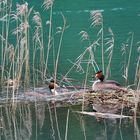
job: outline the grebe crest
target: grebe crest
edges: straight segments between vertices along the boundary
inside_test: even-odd
[[[99,79],[100,81],[104,81],[104,76],[101,70],[99,71],[95,74],[95,77]]]
[[[92,88],[94,91],[110,90],[123,91],[127,92],[126,91],[125,89],[121,87],[119,83],[113,80],[104,80],[104,76],[102,72],[103,71],[98,71],[95,75],[95,76],[98,80],[93,83]]]

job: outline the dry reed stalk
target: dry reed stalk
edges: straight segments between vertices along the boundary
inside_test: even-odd
[[[140,130],[138,124],[137,119],[134,119],[134,134],[137,140],[140,140]]]
[[[36,48],[34,44],[33,45],[33,51],[34,49],[33,54],[33,67],[32,65],[33,73],[33,86],[35,89],[36,83],[36,78],[35,65],[36,52]]]
[[[137,61],[135,74],[134,85],[135,85],[137,90],[139,90],[140,88],[140,45],[139,47],[140,43],[140,42],[137,43],[138,47],[137,51],[138,53],[138,57]]]
[[[54,126],[52,113],[51,108],[48,102],[48,106],[50,119],[52,131],[52,136],[53,140],[55,140],[56,139],[55,134]]]
[[[96,11],[92,11],[90,14],[92,22],[91,25],[93,27],[97,27],[98,26],[100,28],[97,34],[97,38],[98,36],[100,41],[101,39],[101,48],[102,52],[101,50],[102,58],[102,69],[103,73],[105,73],[105,69],[104,66],[105,68],[104,63],[104,34],[103,19],[102,12],[98,10]]]
[[[25,3],[24,7],[25,5],[25,11],[23,15],[24,19],[24,21],[23,21],[25,25],[24,33],[25,41],[25,79],[24,80],[25,86],[29,86],[29,37],[28,39],[29,35],[28,26],[29,28],[28,21],[29,14],[28,9],[28,3]]]
[[[122,103],[121,110],[121,117],[123,115],[124,103],[124,98]],[[121,119],[120,117],[119,127],[121,128],[122,117]]]
[[[87,140],[86,131],[85,125],[85,121],[83,117],[83,115],[80,119],[81,123],[80,121],[81,124],[84,137],[84,140]]]
[[[65,135],[65,140],[69,139],[68,138],[68,131],[69,119],[69,110],[68,108],[67,115],[66,122]]]
[[[119,131],[121,139],[122,140],[124,140],[123,137],[122,131],[120,127],[119,126]]]
[[[107,127],[106,120],[104,120],[104,125],[105,129],[104,127],[104,132],[105,140],[107,140]]]
[[[40,67],[38,68],[38,72],[39,70],[41,74],[42,72],[41,76],[41,80],[45,80],[44,79],[43,75],[44,76],[43,72],[44,74],[44,63],[45,65],[44,56],[44,48],[43,35],[43,31],[42,22],[39,12],[34,12],[33,21],[35,25],[35,29],[33,39],[33,73],[34,71],[33,80],[34,78],[33,82],[35,79],[35,74],[36,76],[35,70],[35,66],[34,68],[35,64],[35,60],[37,60],[38,58],[37,54],[38,52],[39,50],[40,52],[40,54],[39,58],[38,63],[39,61]]]
[[[21,5],[17,4],[16,6],[17,6],[16,12],[13,12],[11,15],[11,21],[15,21],[16,23],[16,28],[14,29],[12,34],[15,35],[16,35],[16,46],[14,50],[12,65],[13,69],[12,80],[14,81],[15,79],[17,87],[19,87],[19,85],[21,78],[24,64],[25,62],[25,78],[27,79],[27,69],[29,69],[28,62],[27,57],[29,57],[28,55],[29,51],[27,47],[30,44],[27,44],[28,36],[27,32],[28,24],[27,19],[30,14],[31,10],[31,8],[28,12],[28,3],[25,3]],[[13,85],[13,100],[14,102],[15,90],[15,85]],[[28,84],[28,82],[29,80],[26,80]],[[25,53],[25,58],[24,56]],[[24,47],[25,45],[25,49]]]
[[[35,103],[36,119],[39,125],[39,130],[41,130],[43,126],[45,118],[45,104],[43,103]]]
[[[3,58],[4,50],[4,43],[2,38],[1,43],[1,67],[3,64],[3,60],[4,56]],[[4,21],[2,21],[2,28],[1,26],[2,30],[1,35],[3,38],[4,34]],[[1,2],[0,4],[0,9],[1,7],[2,12],[1,11],[2,15],[1,15],[3,18],[4,14],[4,10],[2,10],[3,9],[2,4]],[[3,67],[2,67],[1,80],[1,85],[3,81]]]
[[[4,78],[4,71],[5,65],[7,65],[6,53],[8,46],[8,40],[9,34],[8,36],[9,32],[9,24],[10,20],[11,8],[12,3],[10,2],[11,3],[7,3],[7,1],[3,1],[3,2],[2,6],[3,4],[2,10],[3,8],[2,13],[3,18],[2,16],[3,20],[2,21],[2,37],[6,39],[5,40],[3,43],[3,40],[2,41],[2,72],[1,79],[2,81],[0,82],[3,82]],[[9,7],[9,11],[8,9]],[[4,43],[5,42],[5,45]]]
[[[43,7],[44,5],[44,8],[48,10],[49,9],[50,9],[50,13],[49,16],[50,14],[49,21],[47,24],[49,24],[49,30],[48,39],[47,52],[45,66],[44,72],[44,76],[45,78],[48,67],[48,62],[49,52],[51,47],[52,33],[52,19],[53,5],[54,1],[52,0],[44,0]]]
[[[57,114],[56,107],[55,105],[54,108],[54,114],[56,123],[56,127],[58,135],[58,139],[61,140],[62,140],[60,131],[59,127]]]
[[[86,72],[84,84],[84,91],[86,88],[88,78],[89,70],[90,61],[88,61]],[[86,92],[84,92],[83,95],[82,109],[83,112],[84,110],[85,96]],[[90,60],[90,55],[89,58]]]
[[[122,55],[126,55],[124,57],[124,72],[123,76],[125,80],[125,85],[128,85],[128,77],[129,79],[128,75],[129,77],[128,73],[129,75],[129,70],[131,59],[131,55],[133,46],[134,34],[133,32],[129,34],[130,36],[130,38],[128,38],[127,43],[122,45],[122,50],[121,48],[122,54]],[[129,44],[130,46],[130,48],[128,52],[127,51]],[[130,40],[130,45],[129,43]],[[128,54],[128,59],[127,57]]]
[[[109,60],[108,65],[106,69],[106,74],[105,79],[107,79],[109,75],[111,64],[113,54],[114,44],[114,35],[112,30],[111,29],[110,27],[109,31],[110,35],[110,38],[107,38],[107,42],[104,44],[108,46],[108,47],[105,52],[106,53],[108,53],[108,56]]]
[[[55,65],[54,76],[54,81],[56,82],[57,75],[58,67],[59,57],[62,44],[63,36],[64,36],[64,32],[66,28],[66,19],[62,13],[61,13],[63,20],[63,27],[60,27],[60,31],[59,29],[58,33],[61,33],[58,47],[58,52],[57,53]]]
[[[13,140],[12,130],[11,125],[12,127],[12,123],[10,117],[11,119],[11,114],[9,113],[9,109],[6,105],[5,109],[6,115],[6,121],[8,122],[7,126],[8,124],[7,128],[8,126],[8,130],[10,134],[9,137],[10,135],[11,140]]]
[[[131,33],[131,38],[130,47],[128,60],[127,69],[128,69],[127,72],[127,84],[128,82],[128,77],[129,69],[131,58],[132,49],[133,45],[134,37],[134,33]]]

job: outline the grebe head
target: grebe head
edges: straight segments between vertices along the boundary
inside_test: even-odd
[[[52,79],[49,84],[49,89],[51,90],[56,88],[59,87],[57,83],[54,83],[56,82]]]
[[[95,77],[99,79],[100,81],[104,81],[104,76],[101,70],[97,72],[96,71]]]
[[[49,88],[51,90],[55,88],[55,83],[53,79],[51,81],[50,79]]]
[[[56,82],[52,79],[50,82],[48,87],[49,87],[51,93],[57,95],[58,94],[56,90],[56,88],[60,87],[56,84],[58,83],[54,83]]]

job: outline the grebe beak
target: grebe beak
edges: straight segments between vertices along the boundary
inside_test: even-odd
[[[95,74],[96,79],[98,76],[98,74]]]

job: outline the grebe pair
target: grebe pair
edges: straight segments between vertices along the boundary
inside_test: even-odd
[[[113,80],[104,80],[104,76],[102,72],[103,71],[98,71],[95,75],[95,76],[98,80],[95,81],[92,86],[92,90],[95,91],[103,91],[108,90],[121,91],[126,92],[126,90],[122,87],[121,86],[119,83]]]
[[[102,72],[103,71],[98,71],[95,75],[95,77],[99,80],[94,81],[93,85],[92,86],[92,90],[96,92],[97,91],[104,91],[108,90],[119,91],[127,92],[127,90],[122,87],[121,86],[119,83],[113,80],[104,80],[104,76]],[[63,88],[59,87],[57,83],[53,80],[51,80],[49,84],[49,88],[51,93],[55,95],[58,95],[58,91],[62,92],[65,91],[69,91],[65,88]]]

